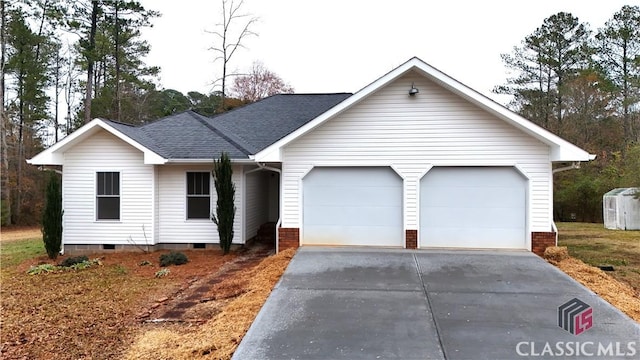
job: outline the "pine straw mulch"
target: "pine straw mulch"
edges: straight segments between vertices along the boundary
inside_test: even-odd
[[[90,258],[101,257],[103,265],[81,270],[35,275],[26,274],[30,266],[42,263],[52,263],[45,255],[27,260],[17,265],[3,266],[0,272],[0,328],[0,359],[111,359],[121,357],[138,333],[141,324],[135,315],[154,304],[158,298],[170,297],[187,284],[212,272],[241,255],[237,251],[223,257],[219,250],[192,250],[183,252],[189,257],[189,263],[179,266],[169,266],[170,272],[166,277],[157,278],[153,275],[160,269],[158,262],[161,251],[146,254],[141,252],[129,252],[89,255]],[[152,266],[140,266],[140,261],[151,261]],[[57,263],[66,257],[58,257]]]
[[[570,256],[567,247],[548,247],[544,254],[544,258],[549,262],[591,290],[636,321],[640,322],[640,292],[635,291],[630,285],[618,281],[600,269],[586,264],[583,262]]]
[[[222,282],[211,290],[210,295],[223,301],[222,305],[216,301],[204,303],[197,311],[207,313],[206,306],[218,308],[212,311],[216,313],[211,319],[197,326],[189,322],[166,324],[146,324],[148,330],[139,335],[133,344],[125,354],[125,359],[192,359],[197,358],[230,359],[233,353],[250,326],[258,312],[295,253],[295,249],[290,249],[266,258],[256,266],[239,272],[227,282]]]

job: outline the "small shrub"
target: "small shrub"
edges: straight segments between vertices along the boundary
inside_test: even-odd
[[[119,275],[125,275],[128,273],[127,268],[119,264],[114,267],[114,272]]]
[[[167,268],[163,268],[155,273],[155,277],[158,278],[164,277],[168,275],[170,272],[171,271]]]
[[[62,261],[59,265],[59,266],[64,267],[69,267],[89,260],[87,256],[77,256],[75,257],[70,257]]]
[[[161,267],[165,267],[171,265],[180,265],[184,264],[188,262],[188,259],[186,255],[180,252],[176,252],[172,251],[167,254],[164,254],[160,256],[160,265]]]
[[[35,266],[31,266],[29,270],[26,272],[30,275],[38,275],[43,273],[47,273],[54,272],[60,269],[59,268],[59,267],[52,264],[42,264]]]
[[[95,265],[102,265],[102,262],[98,259],[94,259],[90,260],[84,260],[81,262],[72,265],[67,268],[69,268],[75,270],[80,270],[85,269],[91,267]]]

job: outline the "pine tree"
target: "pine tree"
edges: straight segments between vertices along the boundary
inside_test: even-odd
[[[232,180],[232,169],[231,162],[227,153],[223,152],[219,160],[214,160],[214,165],[212,173],[217,194],[216,213],[214,216],[212,213],[212,221],[217,225],[220,243],[224,255],[228,253],[233,239],[234,233],[233,227],[236,208],[234,203],[235,193],[235,186]]]
[[[42,229],[44,245],[50,259],[56,259],[61,248],[62,234],[62,217],[63,213],[62,204],[62,198],[60,186],[58,179],[58,175],[53,172],[51,172],[47,187],[44,211],[42,217]]]

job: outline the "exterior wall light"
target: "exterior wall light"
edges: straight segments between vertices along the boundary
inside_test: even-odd
[[[414,86],[414,84],[413,82],[409,91],[409,95],[412,96],[414,96],[419,93],[419,89]]]

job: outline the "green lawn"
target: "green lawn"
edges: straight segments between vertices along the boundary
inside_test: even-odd
[[[5,242],[0,242],[0,267],[4,268],[16,265],[28,259],[34,258],[46,254],[41,236],[40,238],[20,240]]]
[[[640,291],[640,231],[609,230],[604,228],[603,224],[581,223],[558,223],[559,233],[559,246],[567,246],[571,256],[579,259],[586,263],[594,266],[609,265],[614,266],[615,271],[607,272],[618,280],[628,283],[638,291]]]

